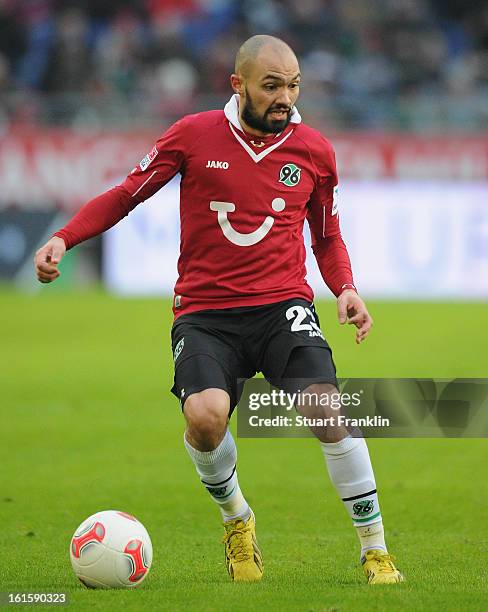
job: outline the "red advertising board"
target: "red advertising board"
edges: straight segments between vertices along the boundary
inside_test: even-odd
[[[0,140],[0,209],[15,206],[20,208],[44,210],[54,208],[74,210],[92,197],[114,185],[134,167],[152,148],[159,134],[148,132],[126,133],[79,133],[71,130],[29,129],[5,133]],[[433,179],[461,181],[478,181],[488,179],[488,137],[451,136],[447,137],[392,134],[344,133],[328,135],[337,152],[340,179],[375,179],[394,178],[416,180]]]

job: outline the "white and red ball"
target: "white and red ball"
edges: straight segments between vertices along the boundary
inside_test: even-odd
[[[148,533],[143,524],[131,515],[118,511],[109,510],[96,513],[86,519],[78,528],[73,535],[70,546],[70,557],[74,572],[81,582],[89,588],[132,588],[138,586],[146,577],[152,564],[152,544]]]

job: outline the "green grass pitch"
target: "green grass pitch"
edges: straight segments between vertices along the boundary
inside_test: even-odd
[[[390,587],[367,587],[358,563],[358,542],[347,515],[329,483],[321,453],[314,440],[238,440],[240,484],[256,513],[259,539],[265,559],[265,576],[261,584],[232,584],[225,572],[218,511],[198,481],[182,443],[183,422],[177,402],[170,394],[172,364],[169,340],[171,317],[169,302],[155,299],[118,299],[101,293],[67,294],[48,286],[37,296],[24,296],[4,290],[0,295],[1,330],[0,531],[0,591],[68,591],[72,609],[126,610],[354,610],[480,610],[488,608],[487,440],[374,440],[370,442],[390,550],[395,554],[408,582]],[[369,340],[358,348],[353,341],[353,330],[336,324],[334,302],[319,302],[317,307],[341,376],[389,376],[486,377],[487,311],[485,304],[370,303],[376,325]],[[73,531],[85,516],[103,509],[120,509],[134,514],[148,527],[154,546],[154,565],[144,585],[133,591],[88,591],[75,579],[69,563],[68,546]]]

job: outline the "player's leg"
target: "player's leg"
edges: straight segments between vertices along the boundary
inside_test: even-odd
[[[366,441],[361,437],[351,437],[347,429],[341,425],[311,428],[320,442],[330,478],[343,502],[357,532],[361,546],[361,559],[368,581],[373,584],[397,583],[403,580],[401,573],[396,569],[386,547],[381,512],[379,504],[375,478]],[[330,380],[330,372],[333,365],[331,355],[327,349],[306,346],[295,348],[291,355],[283,376],[285,384],[293,386],[297,384],[303,388],[306,378],[318,380],[322,374],[325,380]],[[301,395],[302,399],[296,410],[310,418],[332,419],[331,423],[337,423],[337,417],[341,414],[338,388],[333,382],[317,382],[306,387]]]
[[[192,394],[185,401],[183,411],[186,422],[186,430],[184,434],[184,444],[194,464],[201,481],[219,507],[224,521],[240,518],[247,520],[252,512],[242,493],[238,482],[236,465],[237,457],[237,450],[235,442],[231,433],[227,427],[230,408],[230,398],[227,392],[218,388],[209,388],[200,392]]]
[[[181,324],[173,328],[173,349],[175,357],[175,382],[172,392],[180,399],[187,429],[184,434],[184,444],[202,483],[218,506],[223,517],[225,532],[224,540],[227,570],[234,581],[255,581],[261,579],[263,571],[262,556],[256,542],[255,518],[240,489],[236,470],[237,453],[236,444],[227,426],[237,395],[237,389],[233,381],[237,380],[238,374],[231,375],[227,369],[234,370],[237,364],[231,347],[209,333],[209,317],[204,317],[206,329],[193,325]],[[203,316],[193,317],[200,325]],[[226,369],[221,364],[226,364]]]
[[[387,555],[375,481],[367,446],[364,438],[353,438],[343,426],[327,430],[320,428],[314,431],[320,442],[331,479],[355,525],[361,544],[361,557],[369,582],[400,581],[401,575],[391,564],[391,558]],[[290,392],[313,391],[312,385],[318,385],[320,393],[337,394],[336,372],[331,351],[320,329],[320,323],[313,306],[302,300],[290,300],[275,306],[268,322],[269,329],[273,330],[264,353],[262,370],[267,379],[276,386]],[[309,416],[330,417],[332,402],[313,404],[300,407]],[[338,416],[336,410],[332,416]]]
[[[255,518],[239,487],[236,468],[237,450],[234,440],[227,426],[230,409],[230,395],[221,389],[211,388],[189,396],[186,400],[183,408],[187,426],[185,433],[185,446],[194,464],[202,482],[221,510],[225,529],[224,541],[227,571],[234,581],[259,581],[263,573],[263,558],[256,539]]]

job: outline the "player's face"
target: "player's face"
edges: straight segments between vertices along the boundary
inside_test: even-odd
[[[300,73],[298,63],[295,56],[291,54],[267,56],[263,53],[263,57],[258,57],[244,84],[244,95],[241,95],[241,117],[247,126],[262,134],[278,133],[284,130],[290,121],[292,111],[299,94]]]

